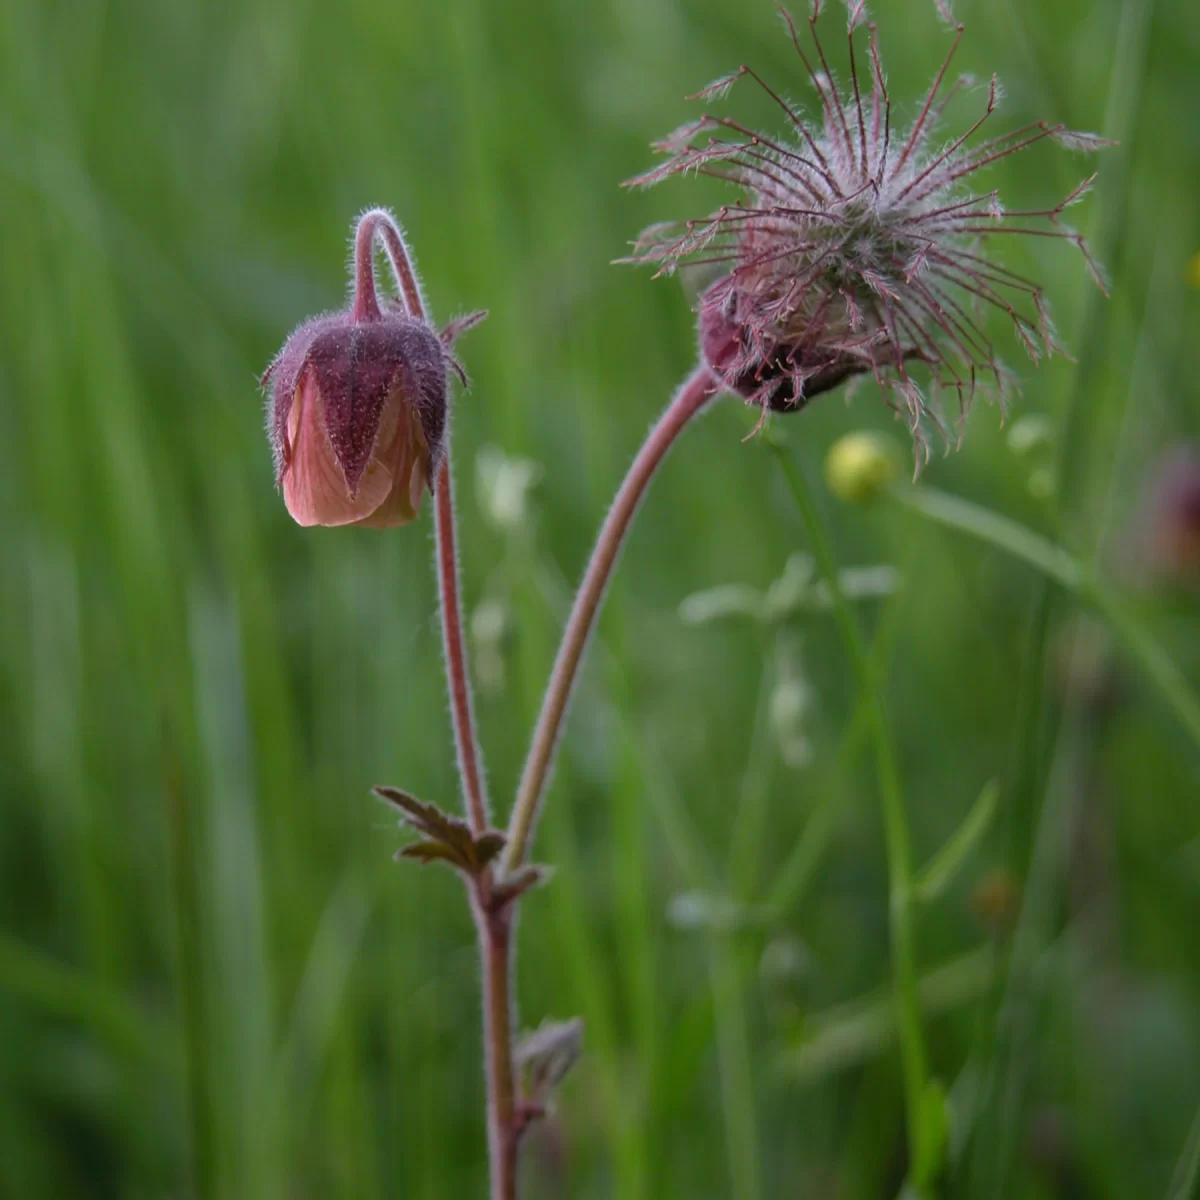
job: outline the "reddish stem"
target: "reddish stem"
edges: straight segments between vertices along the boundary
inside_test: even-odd
[[[720,388],[707,368],[701,366],[687,379],[652,430],[629,469],[606,518],[573,605],[545,695],[511,817],[503,863],[504,872],[515,868],[524,857],[550,774],[556,744],[582,658],[628,528],[653,475],[680,433]]]
[[[511,945],[512,904],[497,908],[489,903],[492,877],[487,872],[468,883],[482,961],[489,1162],[492,1200],[517,1200],[517,1149],[520,1133],[516,1121],[515,1080],[512,1063]],[[441,462],[433,482],[435,514],[436,559],[445,661],[459,773],[465,793],[469,823],[476,836],[488,828],[488,807],[480,746],[476,735],[459,589],[449,430],[447,426]],[[426,322],[426,311],[420,287],[400,226],[386,210],[374,209],[361,217],[355,236],[355,319],[374,319],[380,315],[374,287],[373,258],[375,237],[381,238],[408,315]]]
[[[470,826],[477,836],[486,830],[488,825],[488,808],[480,747],[476,736],[458,583],[455,520],[448,430],[441,463],[434,486],[435,500],[436,557],[446,668],[459,770],[466,796]]]
[[[351,318],[356,321],[378,320],[381,316],[376,293],[374,270],[374,239],[381,220],[387,216],[381,210],[374,210],[362,216],[356,228],[354,244],[354,297]]]
[[[512,1057],[511,948],[513,905],[506,905],[497,910],[488,903],[488,881],[476,878],[472,886],[472,908],[476,923],[483,968],[484,1035],[488,1101],[487,1124],[490,1170],[491,1200],[517,1200],[517,1177],[518,1149],[521,1131],[517,1119],[516,1086]]]
[[[441,462],[433,482],[435,504],[436,557],[446,668],[459,772],[466,795],[468,819],[476,836],[485,831],[488,824],[488,807],[480,747],[476,735],[457,573],[456,533],[450,451],[450,436],[447,428]],[[373,258],[376,237],[382,241],[407,313],[418,320],[427,321],[425,305],[402,230],[393,216],[384,209],[371,209],[360,218],[355,235],[355,294],[353,314],[356,319],[375,319],[380,315],[375,289]]]
[[[395,276],[397,286],[409,315],[426,321],[426,310],[419,283],[401,227],[393,215],[384,209],[372,209],[361,216],[356,229],[354,252],[355,287],[352,315],[356,320],[377,319],[380,315],[374,280],[374,248],[377,237],[382,242]]]

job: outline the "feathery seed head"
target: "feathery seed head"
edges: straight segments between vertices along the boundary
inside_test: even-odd
[[[751,79],[777,104],[786,121],[778,137],[755,131],[732,118],[708,112],[653,145],[666,161],[628,184],[648,186],[674,175],[705,174],[733,183],[743,196],[706,217],[650,227],[640,236],[628,261],[657,265],[659,275],[689,263],[715,266],[725,273],[702,293],[698,306],[701,353],[723,385],[766,410],[793,411],[854,375],[872,374],[906,418],[922,455],[927,459],[926,423],[945,429],[938,412],[937,393],[953,390],[963,412],[977,388],[990,386],[1002,400],[1010,379],[983,327],[983,313],[995,307],[1008,316],[1018,340],[1035,360],[1058,349],[1041,285],[1002,266],[986,253],[990,239],[1013,235],[1065,239],[1078,247],[1099,287],[1105,283],[1081,236],[1061,222],[1063,211],[1088,192],[1090,176],[1052,209],[1007,212],[997,193],[972,186],[975,172],[1046,139],[1086,152],[1109,144],[1097,137],[1039,121],[983,141],[975,137],[997,108],[1001,92],[993,77],[981,111],[962,133],[945,142],[936,141],[946,107],[974,83],[967,76],[947,85],[947,73],[963,32],[943,0],[934,0],[955,36],[911,127],[896,130],[875,25],[868,25],[865,0],[847,0],[850,86],[838,87],[817,32],[821,1],[814,0],[809,18],[809,49],[786,9],[779,10],[822,109],[820,125],[810,121],[746,64],[696,95],[704,100],[725,95],[738,80]],[[918,361],[928,368],[929,384],[922,389],[909,370]],[[864,64],[856,42],[866,42]]]

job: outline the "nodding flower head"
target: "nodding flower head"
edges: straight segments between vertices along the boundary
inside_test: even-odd
[[[441,463],[447,417],[448,374],[453,371],[465,382],[465,374],[450,350],[456,336],[483,318],[482,312],[458,319],[438,333],[427,324],[419,288],[397,223],[383,210],[371,210],[360,219],[355,236],[355,289],[351,307],[307,320],[295,330],[261,379],[268,394],[268,431],[273,448],[277,481],[291,515],[301,526],[358,524],[379,528],[405,524],[415,517],[424,491],[430,486]],[[376,236],[383,239],[403,300],[385,299],[381,308],[375,289],[373,251]]]
[[[1039,121],[983,141],[974,137],[997,109],[1001,93],[993,76],[980,110],[961,133],[942,141],[938,132],[946,107],[974,83],[967,76],[947,85],[947,73],[964,28],[955,24],[952,44],[910,127],[895,130],[875,25],[867,23],[864,0],[848,0],[849,85],[837,84],[816,30],[823,0],[812,0],[807,49],[790,14],[780,11],[823,112],[821,124],[811,122],[745,64],[692,98],[720,97],[746,77],[761,87],[782,112],[782,133],[762,134],[729,117],[706,113],[653,145],[667,159],[629,184],[649,186],[674,175],[706,174],[739,187],[740,200],[705,217],[651,227],[639,237],[630,261],[657,265],[660,274],[700,263],[723,273],[702,294],[698,305],[701,351],[710,369],[727,388],[766,410],[793,411],[854,375],[872,374],[907,420],[922,455],[927,458],[926,417],[945,433],[935,400],[938,391],[954,391],[963,411],[979,385],[989,385],[1002,399],[1009,380],[982,325],[989,307],[1008,315],[1018,340],[1035,359],[1058,348],[1041,286],[995,261],[987,252],[990,239],[1016,235],[1065,239],[1078,247],[1101,289],[1104,282],[1080,235],[1060,221],[1064,210],[1087,193],[1093,175],[1051,209],[1007,211],[997,193],[972,186],[976,172],[1043,139],[1078,150],[1097,150],[1103,139]],[[924,390],[910,374],[912,363],[925,363],[931,381]],[[943,19],[952,21],[946,0],[936,0]],[[866,61],[861,63],[856,41],[866,43]]]

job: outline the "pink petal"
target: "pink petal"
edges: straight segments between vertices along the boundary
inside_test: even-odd
[[[338,526],[354,523],[368,517],[384,504],[392,488],[392,475],[386,468],[365,470],[355,494],[351,495],[326,431],[321,398],[313,369],[307,366],[301,374],[288,416],[287,433],[291,457],[283,476],[283,489],[286,506],[296,522],[303,526]]]
[[[359,488],[373,472],[385,473],[392,482],[388,495],[378,508],[357,523],[369,528],[389,528],[406,524],[415,518],[428,480],[428,452],[420,423],[415,410],[402,398],[398,385],[389,396],[384,408],[371,458]]]

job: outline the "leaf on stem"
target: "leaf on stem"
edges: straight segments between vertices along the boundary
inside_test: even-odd
[[[527,1083],[526,1095],[533,1104],[544,1107],[551,1094],[580,1056],[582,1050],[583,1022],[581,1018],[574,1018],[568,1021],[544,1023],[536,1030],[522,1037],[515,1047],[514,1056],[518,1068],[525,1072]]]
[[[505,875],[496,883],[491,892],[491,902],[494,907],[499,908],[511,903],[529,891],[549,881],[553,874],[553,868],[547,865],[537,864],[525,864]]]
[[[470,876],[478,876],[505,846],[505,835],[490,829],[476,837],[466,822],[443,812],[435,806],[421,802],[410,794],[396,788],[380,786],[373,789],[375,794],[401,811],[401,820],[418,831],[425,839],[399,849],[396,857],[416,860],[422,865],[441,860]]]

